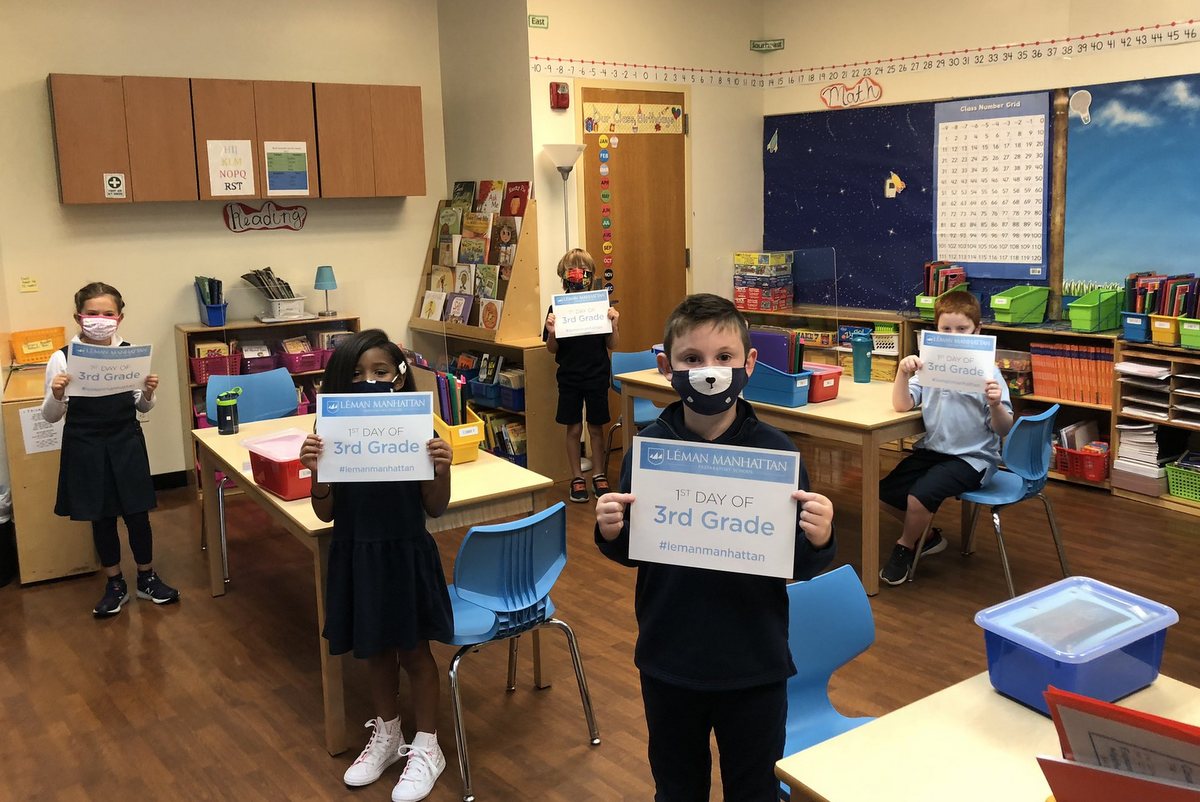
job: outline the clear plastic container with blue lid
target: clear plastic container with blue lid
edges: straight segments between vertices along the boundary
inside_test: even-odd
[[[1070,577],[978,612],[974,621],[984,629],[991,682],[998,691],[1047,714],[1043,691],[1049,685],[1111,702],[1150,684],[1157,677],[1167,628],[1178,621],[1178,614],[1172,608],[1088,577]]]

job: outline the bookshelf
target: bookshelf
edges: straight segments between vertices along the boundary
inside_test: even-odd
[[[409,324],[411,347],[435,363],[440,356],[452,357],[465,350],[505,356],[505,367],[522,367],[525,372],[525,407],[523,411],[494,408],[525,418],[528,468],[559,482],[571,478],[565,459],[565,429],[555,421],[557,403],[556,364],[540,338],[546,311],[541,309],[536,210],[536,200],[529,199],[523,219],[511,276],[505,297],[499,324],[495,330],[420,318],[421,305],[436,258],[438,241],[436,213]],[[448,203],[443,200],[438,206],[438,214]]]
[[[272,349],[281,340],[302,335],[309,336],[319,331],[360,330],[360,319],[356,316],[335,316],[280,323],[264,323],[254,320],[230,321],[224,326],[212,327],[199,324],[176,324],[175,331],[177,374],[181,398],[186,406],[182,416],[183,454],[195,454],[195,446],[191,434],[192,428],[208,424],[202,420],[207,381],[196,382],[192,370],[193,347],[197,343],[218,341],[228,345],[232,342],[265,341]],[[312,382],[323,375],[323,364],[312,370],[291,370],[294,382],[307,386],[306,395],[311,396]],[[195,481],[194,472],[188,471],[190,483]],[[286,366],[277,360],[277,367]]]
[[[767,325],[832,333],[834,344],[827,346],[805,342],[805,361],[842,366],[848,377],[852,371],[851,349],[837,345],[838,327],[843,325],[876,327],[880,322],[895,326],[898,338],[898,353],[874,352],[873,372],[878,375],[880,364],[886,364],[893,378],[900,357],[909,352],[903,350],[903,344],[910,340],[907,331],[908,320],[897,311],[837,307],[817,305],[795,305],[787,309],[775,311],[740,310],[751,325]]]
[[[1194,443],[1200,436],[1200,413],[1185,408],[1180,405],[1200,409],[1200,353],[1175,346],[1158,345],[1151,343],[1133,343],[1122,340],[1117,343],[1116,361],[1138,361],[1167,367],[1171,372],[1165,390],[1157,393],[1161,405],[1141,403],[1143,407],[1165,409],[1166,418],[1123,411],[1131,400],[1129,396],[1153,397],[1156,392],[1118,381],[1118,377],[1114,377],[1114,416],[1118,422],[1141,423],[1154,423],[1191,432]],[[1120,488],[1113,488],[1111,493],[1120,497],[1200,517],[1200,502],[1165,493],[1156,497]],[[1113,427],[1113,451],[1119,447],[1119,430]]]

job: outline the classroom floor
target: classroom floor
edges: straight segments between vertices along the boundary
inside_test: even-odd
[[[94,621],[89,611],[103,589],[98,575],[0,590],[0,715],[5,743],[0,800],[79,800],[128,798],[208,800],[387,800],[402,767],[395,765],[373,786],[352,791],[341,784],[342,773],[366,740],[357,725],[371,718],[361,665],[347,661],[347,706],[354,747],[336,758],[324,752],[311,554],[245,499],[229,500],[231,591],[219,600],[208,595],[206,560],[196,545],[200,508],[187,489],[160,493],[160,509],[153,515],[159,572],[184,592],[182,604],[161,608],[133,601],[114,620]],[[506,649],[494,645],[466,658],[461,670],[476,795],[483,800],[581,800],[650,799],[654,793],[645,759],[646,734],[632,652],[636,631],[632,608],[634,572],[602,559],[592,544],[592,505],[569,504],[569,562],[553,596],[560,613],[579,637],[603,743],[591,748],[564,643],[554,631],[543,635],[543,658],[555,685],[535,691],[524,637],[517,692],[504,693]],[[846,714],[880,715],[986,669],[982,635],[973,622],[974,612],[1007,597],[992,534],[981,522],[975,556],[958,556],[958,508],[952,502],[938,516],[952,547],[923,563],[917,583],[882,590],[872,601],[877,627],[876,644],[833,678],[832,697]],[[1200,520],[1056,482],[1050,488],[1073,570],[1174,606],[1182,619],[1168,634],[1162,673],[1200,686],[1200,596],[1194,592],[1200,557]],[[802,446],[815,489],[834,498],[841,549],[837,564],[859,562],[858,461],[847,451],[809,444]],[[1006,515],[1010,560],[1019,593],[1060,578],[1040,505],[1029,502]],[[447,694],[443,683],[441,742],[449,763],[430,800],[445,802],[461,798]],[[464,531],[439,534],[447,574]],[[886,557],[899,526],[885,522],[881,549]],[[435,644],[435,656],[444,668],[454,650]],[[566,498],[564,486],[550,492],[550,502]]]

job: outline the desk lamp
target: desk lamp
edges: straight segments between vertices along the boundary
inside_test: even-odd
[[[586,148],[586,144],[547,144],[543,146],[545,151],[562,177],[564,197],[563,201],[564,217],[564,252],[570,249],[568,203],[566,184],[574,165]]]
[[[329,310],[328,291],[338,288],[332,266],[323,265],[317,267],[314,284],[314,288],[318,290],[323,290],[325,295],[325,310],[317,314],[321,317],[329,317],[336,316],[338,312]]]

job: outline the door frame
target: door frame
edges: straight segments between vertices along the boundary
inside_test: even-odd
[[[575,78],[575,85],[578,107],[573,116],[575,127],[575,142],[584,143],[583,115],[582,111],[584,89],[615,89],[619,90],[678,93],[683,95],[685,115],[691,115],[691,99],[690,86],[684,85]],[[691,175],[692,159],[690,134],[684,134],[684,182],[685,246],[691,254],[693,238],[693,214],[691,188]],[[584,182],[580,176],[576,182],[577,230],[580,234],[580,246],[589,252],[593,252],[586,238],[584,207],[586,199]],[[690,264],[685,269],[685,292],[690,295],[693,290],[693,272]]]

